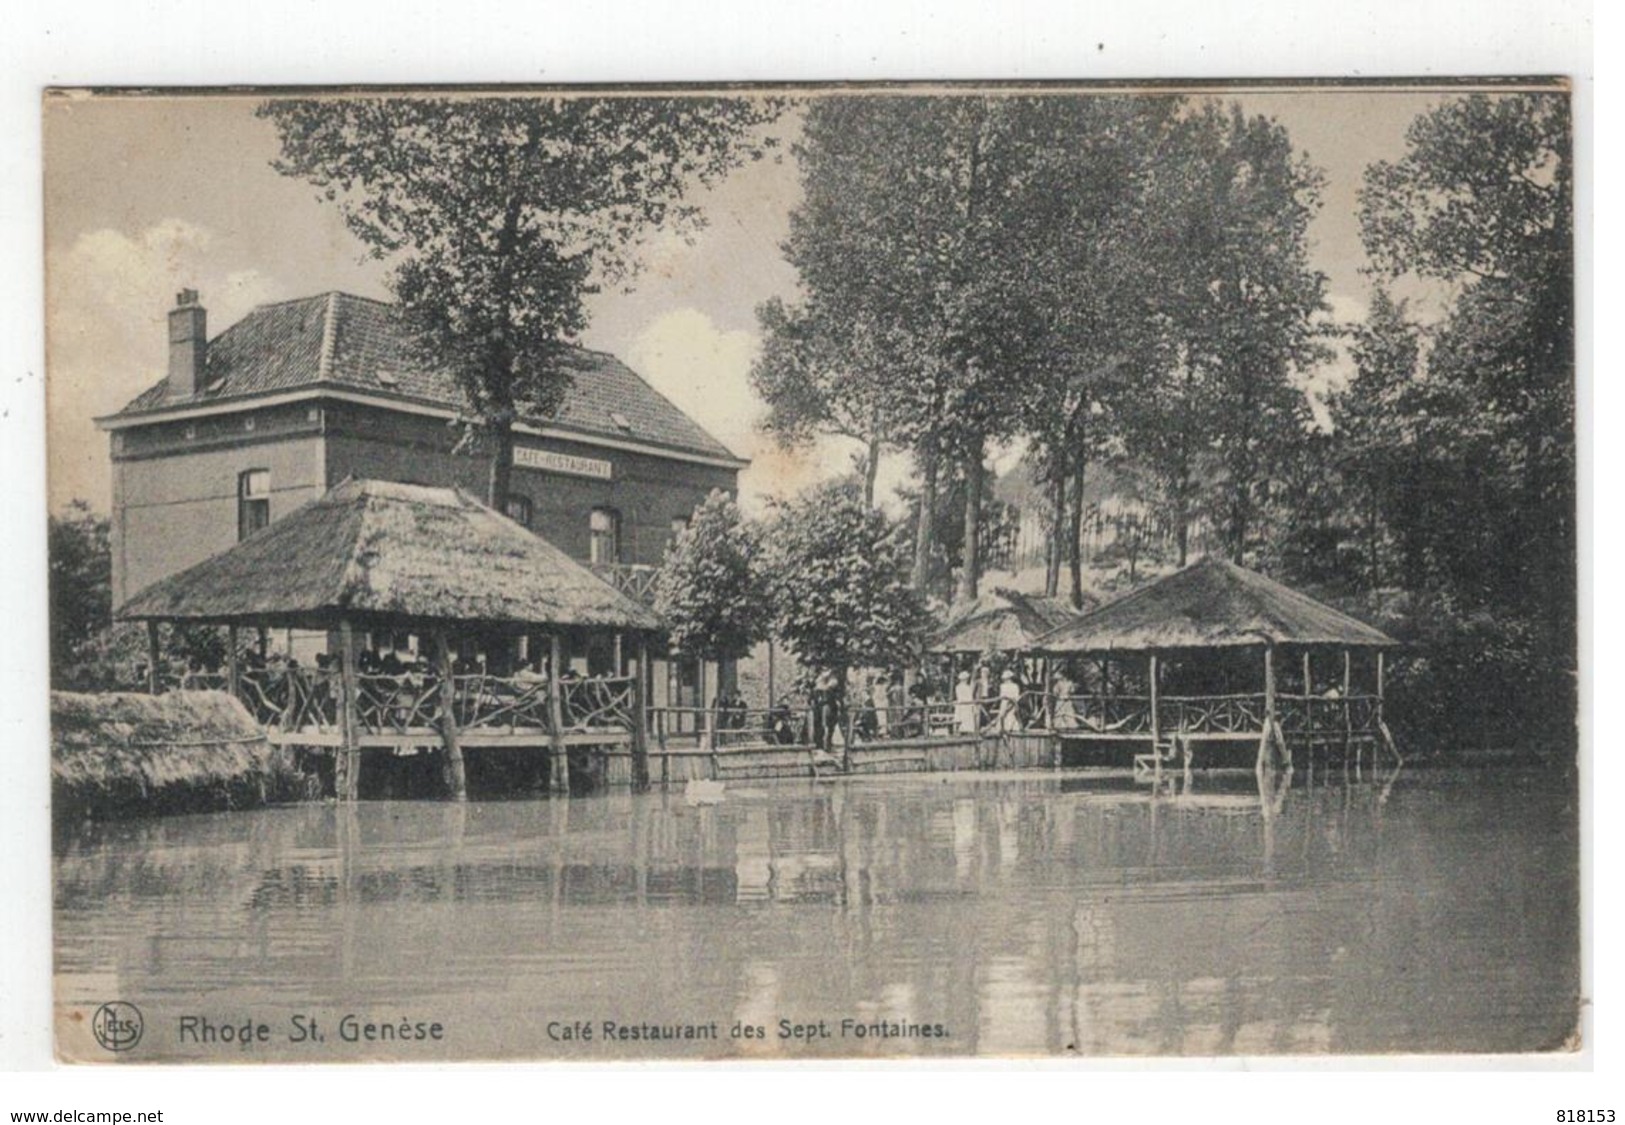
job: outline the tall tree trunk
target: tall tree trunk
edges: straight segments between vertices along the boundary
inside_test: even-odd
[[[1067,543],[1070,578],[1070,598],[1073,609],[1081,609],[1083,604],[1082,565],[1082,519],[1086,466],[1086,460],[1080,453],[1077,457],[1073,479],[1067,523]]]
[[[972,601],[978,596],[981,559],[980,550],[981,509],[984,486],[984,440],[978,435],[972,442],[966,458],[965,471],[966,478],[962,567],[958,589],[958,601]]]
[[[934,541],[934,521],[938,482],[939,457],[934,441],[928,439],[920,452],[922,477],[919,516],[916,531],[912,578],[914,589],[923,595],[929,583],[932,549]]]
[[[1057,463],[1052,472],[1050,487],[1052,504],[1049,541],[1047,546],[1045,592],[1046,597],[1055,597],[1058,593],[1060,575],[1066,539],[1066,497],[1067,475],[1057,453]]]
[[[1368,528],[1368,552],[1370,571],[1370,588],[1374,594],[1380,587],[1380,571],[1378,510],[1376,490],[1373,488],[1368,490],[1367,524]]]
[[[1233,486],[1229,532],[1231,561],[1240,566],[1244,561],[1246,540],[1249,522],[1249,488],[1246,482],[1238,482]]]
[[[1189,520],[1183,482],[1178,486],[1174,514],[1176,537],[1178,567],[1183,568],[1187,565],[1189,542]]]
[[[489,426],[494,445],[488,479],[488,505],[496,511],[506,513],[506,501],[510,491],[513,464],[514,442],[512,423],[508,421],[493,421]]]
[[[864,502],[866,508],[873,508],[875,504],[875,497],[881,441],[878,431],[872,431],[867,446],[864,483]]]

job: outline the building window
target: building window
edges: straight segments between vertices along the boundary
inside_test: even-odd
[[[590,562],[595,563],[620,563],[620,515],[615,510],[607,508],[594,508],[591,514],[590,523]]]
[[[530,498],[521,494],[508,494],[505,503],[505,511],[508,517],[523,526],[527,528],[532,527],[533,509]]]
[[[270,471],[265,469],[252,469],[238,475],[238,532],[240,541],[270,523]]]

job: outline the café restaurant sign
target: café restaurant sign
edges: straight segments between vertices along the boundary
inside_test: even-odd
[[[548,472],[606,480],[612,479],[612,463],[608,461],[525,447],[516,447],[512,458],[516,466]]]

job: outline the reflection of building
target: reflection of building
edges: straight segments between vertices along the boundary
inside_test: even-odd
[[[425,369],[412,360],[405,327],[393,306],[337,292],[261,306],[210,340],[197,292],[186,290],[169,313],[169,363],[166,377],[99,424],[113,435],[113,595],[117,605],[156,581],[215,554],[350,477],[462,488],[483,497],[489,458],[457,453],[461,397],[449,373]],[[614,356],[574,348],[563,361],[575,380],[555,421],[520,427],[507,514],[635,594],[679,527],[712,489],[735,490],[742,461]]]

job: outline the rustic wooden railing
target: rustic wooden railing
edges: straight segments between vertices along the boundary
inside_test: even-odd
[[[1150,733],[1151,727],[1151,701],[1149,696],[1125,695],[1072,695],[1051,697],[1048,701],[1048,721],[1051,728],[1064,733],[1131,736]]]
[[[546,732],[551,730],[548,683],[540,677],[500,677],[483,674],[454,676],[454,713],[459,730],[530,730]]]
[[[658,567],[636,564],[592,563],[590,567],[593,573],[608,583],[620,592],[645,605],[652,605],[654,598],[654,582]]]
[[[438,681],[419,673],[391,674],[364,673],[357,676],[356,720],[360,732],[370,734],[405,733],[435,728],[440,713],[440,695]],[[336,674],[326,673],[334,681],[329,695],[336,708],[337,694]]]
[[[592,678],[576,681],[566,681],[561,684],[561,708],[564,730],[572,732],[608,729],[626,731],[631,730],[634,722],[635,678]]]
[[[1233,694],[1208,696],[1166,696],[1159,698],[1158,715],[1160,730],[1169,733],[1210,734],[1262,733],[1266,701],[1264,694]]]
[[[994,734],[1012,731],[1052,731],[1065,735],[1147,737],[1152,729],[1149,695],[1058,695],[1026,690],[1014,704],[995,695],[966,703],[938,701],[881,707],[849,698],[837,718],[848,741],[945,737],[969,733]],[[811,746],[820,725],[811,708],[664,707],[647,708],[650,734],[662,742],[692,742],[712,747],[771,744]],[[238,676],[238,696],[260,724],[279,730],[337,731],[340,726],[340,675],[334,668],[243,669]],[[552,733],[548,682],[537,677],[473,674],[454,677],[453,707],[459,730]],[[438,682],[431,674],[358,675],[357,724],[361,732],[380,735],[438,730],[443,702]],[[1267,698],[1261,692],[1204,696],[1160,696],[1157,708],[1157,729],[1165,735],[1240,735],[1262,731]],[[1282,732],[1292,735],[1373,735],[1379,730],[1380,700],[1376,695],[1326,696],[1281,693],[1276,696],[1276,713]],[[636,695],[633,678],[574,679],[560,684],[561,733],[633,730]],[[222,672],[194,672],[169,677],[172,686],[192,690],[226,690],[229,678]]]
[[[1311,696],[1282,694],[1277,696],[1277,711],[1283,732],[1290,734],[1373,734],[1378,731],[1379,717],[1378,697],[1374,696],[1353,695],[1346,697]]]

